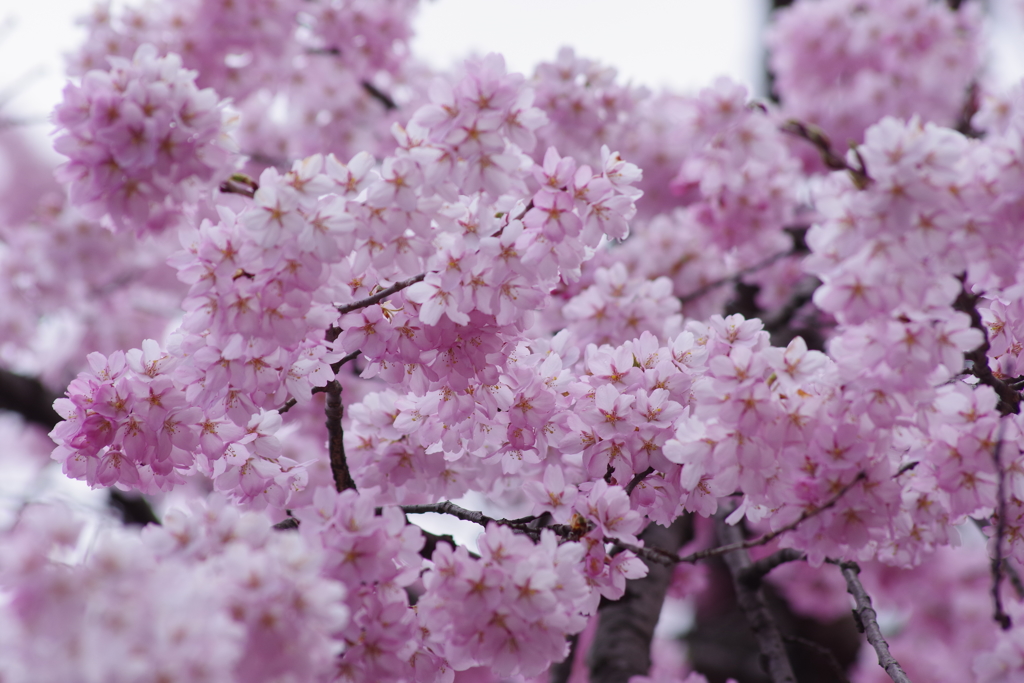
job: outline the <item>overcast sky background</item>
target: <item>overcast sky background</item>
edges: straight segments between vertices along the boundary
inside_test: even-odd
[[[530,74],[538,61],[552,59],[563,44],[573,46],[579,55],[598,59],[617,68],[622,77],[644,85],[694,91],[723,74],[760,89],[764,54],[761,36],[768,0],[635,0],[626,4],[620,0],[424,0],[417,21],[413,51],[437,68],[444,68],[473,53],[499,52],[504,54],[510,69]],[[73,20],[91,10],[95,0],[0,0],[0,114],[43,122],[59,98],[64,83],[62,54],[75,49],[85,35]],[[1012,83],[1024,76],[1024,19],[1010,7],[1024,5],[1020,0],[986,0],[990,14],[989,29],[994,39],[989,61],[1000,83]],[[49,126],[39,124],[35,135],[44,140]]]

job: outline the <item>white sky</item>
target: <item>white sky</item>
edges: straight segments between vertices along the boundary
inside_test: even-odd
[[[510,69],[531,73],[536,62],[553,59],[561,45],[572,45],[579,55],[594,58],[618,68],[621,75],[636,83],[655,87],[665,85],[691,90],[707,85],[720,74],[750,83],[757,82],[762,49],[758,35],[764,0],[635,0],[627,4],[620,0],[425,0],[420,8],[413,51],[434,66],[442,69],[473,53],[503,52]],[[85,34],[72,20],[90,11],[94,0],[0,0],[0,54],[0,104],[14,85],[18,94],[0,111],[0,115],[44,120],[59,98],[64,83],[62,54],[75,49]],[[49,125],[36,126],[43,136]]]
[[[682,90],[696,90],[724,74],[755,87],[760,85],[763,48],[760,36],[766,0],[503,0],[423,0],[412,50],[437,68],[445,68],[472,53],[501,52],[512,70],[531,73],[536,62],[553,59],[561,45],[573,45],[578,55],[598,59],[617,68],[622,77],[650,87],[668,86]],[[12,86],[17,92],[0,114],[43,121],[58,100],[64,83],[62,53],[75,49],[85,34],[72,20],[90,10],[94,0],[0,0],[0,93],[0,105],[6,102]],[[1024,18],[1008,7],[1024,5],[1020,0],[988,0],[991,15],[988,29],[994,39],[990,60],[999,83],[1012,83],[1024,76]],[[35,126],[40,137],[45,136],[48,125]]]

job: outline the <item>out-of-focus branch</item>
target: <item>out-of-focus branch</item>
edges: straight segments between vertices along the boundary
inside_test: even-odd
[[[746,550],[741,548],[725,554],[723,558],[732,576],[738,604],[750,625],[758,644],[762,657],[762,664],[773,683],[797,683],[789,660],[781,633],[770,612],[761,587],[761,581],[751,569],[752,563]],[[735,546],[742,543],[742,531],[738,525],[732,526],[725,523],[724,515],[717,515],[716,520],[716,527],[719,539],[728,546]]]
[[[854,562],[838,562],[839,566],[846,581],[848,591],[854,598],[856,606],[853,612],[859,630],[864,633],[870,645],[875,649],[880,665],[895,683],[911,683],[909,678],[898,662],[892,655],[877,623],[877,615],[872,606],[871,599],[859,580],[860,566]]]
[[[53,408],[53,402],[60,397],[50,391],[36,379],[25,377],[0,368],[0,410],[8,410],[19,414],[28,422],[50,429],[56,426],[62,419]]]
[[[814,652],[827,662],[836,678],[834,679],[840,683],[849,683],[849,680],[843,667],[837,659],[833,651],[809,639],[797,636],[785,635],[783,637],[784,642],[798,645]]]
[[[736,282],[746,275],[753,273],[768,267],[781,259],[794,254],[794,250],[787,250],[775,254],[757,263],[742,269],[731,275],[715,280],[704,285],[691,292],[679,297],[679,301],[684,304],[689,303],[722,286]]]
[[[778,551],[768,556],[752,562],[739,574],[738,579],[752,585],[759,584],[767,574],[780,565],[790,562],[803,560],[807,557],[803,552],[790,548]]]
[[[395,110],[398,106],[392,97],[378,88],[372,83],[369,81],[365,80],[361,82],[361,84],[364,90],[373,98],[382,104],[386,110]]]
[[[856,165],[848,163],[845,158],[834,151],[831,146],[831,142],[827,135],[821,129],[814,125],[791,119],[781,126],[781,131],[805,140],[814,146],[818,151],[823,163],[830,169],[847,171],[858,189],[864,189],[872,182],[864,161],[859,152],[855,148],[852,150],[857,159]]]
[[[578,650],[579,638],[579,633],[572,635],[567,639],[570,647],[568,655],[563,661],[552,664],[549,670],[549,683],[568,683],[570,677],[572,673],[573,667]]]
[[[123,523],[127,525],[144,526],[151,524],[161,525],[161,523],[148,501],[144,496],[137,494],[127,494],[115,488],[109,488],[109,505],[120,513]]]
[[[967,313],[971,317],[972,327],[981,331],[984,338],[983,343],[973,350],[965,354],[965,360],[972,362],[971,373],[982,383],[994,389],[999,397],[998,408],[1002,415],[1013,414],[1019,414],[1021,396],[1019,392],[1002,380],[996,377],[989,366],[987,355],[990,347],[987,331],[976,305],[981,295],[969,292],[966,286],[966,275],[962,274],[959,278],[961,282],[961,291],[953,305],[953,309]]]
[[[644,578],[627,581],[624,596],[618,600],[604,602],[599,609],[597,630],[588,656],[589,678],[592,683],[627,683],[632,676],[647,674],[651,664],[650,647],[654,632],[673,573],[672,567],[648,561],[648,574]],[[691,515],[684,515],[667,528],[651,523],[640,536],[643,541],[674,553],[693,537],[693,523]]]
[[[1001,589],[1003,570],[1003,545],[1006,529],[1006,510],[1005,473],[1002,463],[1001,455],[1005,423],[1001,422],[997,441],[993,449],[992,456],[996,470],[997,478],[997,514],[995,541],[995,550],[991,565],[993,579],[991,591],[994,605],[994,618],[1003,630],[1009,630],[1013,624],[1010,617],[1005,611],[1002,600]]]
[[[259,188],[258,183],[248,176],[242,173],[233,173],[230,178],[222,183],[219,187],[220,192],[228,194],[239,194],[252,199]]]

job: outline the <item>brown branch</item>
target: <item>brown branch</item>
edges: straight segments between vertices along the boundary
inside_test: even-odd
[[[958,278],[961,283],[961,291],[952,306],[955,310],[967,313],[971,319],[972,327],[981,331],[983,338],[983,343],[973,350],[965,354],[965,360],[971,361],[971,374],[978,378],[981,383],[993,388],[999,397],[998,408],[1002,415],[1019,414],[1021,397],[1019,392],[994,375],[989,365],[987,355],[990,348],[990,344],[986,330],[976,305],[981,295],[968,292],[966,285],[966,274],[961,274]]]
[[[341,367],[346,364],[352,361],[361,354],[361,350],[356,350],[331,365],[331,368],[336,376],[339,372]]]
[[[827,661],[835,676],[838,683],[849,683],[849,680],[843,667],[839,662],[832,650],[806,638],[790,635],[784,635],[783,640],[788,643],[798,644],[816,653]]]
[[[735,550],[746,549],[765,545],[781,535],[796,528],[800,524],[809,519],[832,507],[850,490],[856,485],[867,478],[865,471],[860,471],[853,480],[844,486],[831,498],[820,506],[803,512],[795,521],[773,532],[767,533],[758,538],[696,552],[675,561],[682,562],[693,562],[731,552]]]
[[[259,188],[258,183],[248,176],[242,173],[234,173],[218,187],[222,193],[231,194],[239,194],[252,199]]]
[[[340,314],[344,314],[376,304],[394,294],[404,289],[425,279],[427,273],[424,273],[399,282],[373,295],[358,301],[340,306],[337,309]]]
[[[37,379],[25,377],[0,368],[0,410],[12,411],[21,415],[26,421],[51,430],[63,420],[53,408],[53,403],[59,396],[48,389]]]
[[[477,511],[469,510],[449,501],[441,501],[436,503],[428,504],[405,505],[401,506],[402,511],[408,514],[421,514],[430,513],[447,514],[455,517],[458,519],[478,524],[485,527],[491,522],[501,523],[497,520]]]
[[[894,683],[911,683],[909,678],[900,665],[890,652],[877,621],[877,614],[873,608],[870,597],[859,580],[860,566],[854,562],[838,562],[839,566],[846,581],[849,594],[853,596],[856,606],[853,612],[859,631],[864,633],[869,643],[875,650],[878,657],[879,664],[887,673]]]
[[[145,526],[149,524],[161,525],[160,521],[146,498],[140,494],[129,494],[114,488],[109,488],[109,505],[120,513],[122,521],[125,525],[136,526]]]
[[[386,110],[394,110],[398,108],[398,106],[392,97],[378,88],[368,80],[363,80],[361,85],[368,94],[382,104]]]
[[[329,440],[328,444],[331,469],[337,491],[341,492],[347,489],[357,489],[348,467],[344,449],[342,424],[343,408],[341,397],[342,388],[338,380],[332,380],[326,387],[327,398],[325,405],[326,425],[328,430]]]
[[[803,552],[790,548],[777,551],[773,554],[750,563],[737,578],[751,585],[759,584],[767,574],[777,567],[788,562],[804,560],[807,556]]]
[[[858,166],[854,166],[848,163],[845,158],[833,151],[830,140],[823,130],[816,126],[791,119],[787,121],[780,127],[781,131],[790,134],[807,141],[817,149],[825,166],[833,170],[844,170],[848,172],[857,188],[864,189],[872,182],[862,158],[857,150],[853,150],[858,159]]]
[[[619,600],[603,602],[598,611],[598,625],[588,657],[589,679],[592,683],[627,683],[632,676],[647,675],[651,664],[650,646],[673,573],[673,568],[657,563],[648,563],[648,573],[644,578],[627,581],[625,592]],[[651,523],[639,536],[643,541],[675,553],[693,537],[693,522],[691,514],[679,518],[668,528]]]
[[[995,551],[991,566],[993,581],[991,590],[994,606],[994,613],[993,617],[1003,630],[1009,630],[1013,624],[1009,615],[1004,610],[1001,593],[1001,587],[1003,568],[1003,544],[1006,528],[1006,510],[1007,504],[1005,490],[1005,472],[1002,465],[1001,456],[1005,423],[1001,421],[998,439],[993,449],[992,457],[996,468],[997,476],[997,518],[995,540]]]
[[[723,558],[732,576],[738,605],[744,614],[756,638],[762,657],[762,664],[773,683],[797,683],[789,660],[781,633],[768,608],[759,578],[754,582],[744,578],[754,576],[750,568],[752,564],[746,549],[742,549],[742,531],[739,525],[732,526],[725,523],[725,515],[720,513],[716,518],[716,527],[719,539],[729,546],[740,548],[724,554]]]
[[[625,488],[625,492],[628,497],[630,495],[636,487],[650,475],[654,473],[655,469],[652,467],[648,467],[647,469],[634,475],[634,476],[630,481]]]
[[[1010,581],[1019,600],[1024,600],[1024,582],[1014,566],[1010,563],[1009,558],[1004,558],[1002,564],[1003,571]]]
[[[678,297],[678,300],[683,304],[689,303],[696,300],[710,292],[722,286],[737,282],[743,277],[763,269],[773,264],[781,259],[792,255],[796,252],[792,249],[775,254],[757,263],[742,269],[731,275],[710,282],[687,294]]]
[[[360,355],[361,351],[357,350],[331,365],[332,370],[336,376],[341,368],[341,366],[353,360]],[[287,412],[297,405],[298,400],[293,397],[284,403],[278,410],[279,414],[283,414]],[[311,394],[326,393],[329,387],[325,386],[323,387],[315,387],[311,389]],[[340,328],[331,328],[335,330]]]
[[[568,683],[572,672],[578,650],[579,634],[575,633],[567,638],[570,647],[568,655],[563,661],[553,663],[549,669],[549,683]]]
[[[280,522],[274,524],[272,528],[276,530],[295,530],[299,528],[300,522],[297,518],[289,516]]]

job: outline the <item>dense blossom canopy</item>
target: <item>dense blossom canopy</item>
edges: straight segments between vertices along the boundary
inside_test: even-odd
[[[434,73],[408,50],[415,0],[149,0],[119,11],[98,7],[53,120],[55,149],[66,158],[52,182],[9,131],[0,143],[27,170],[0,203],[0,406],[18,409],[26,420],[0,422],[9,460],[57,467],[152,521],[141,532],[28,496],[0,537],[0,681],[296,682],[653,681],[1024,681],[1024,424],[1019,413],[1024,364],[1024,87],[1000,92],[985,75],[981,4],[901,0],[800,0],[773,15],[767,34],[776,100],[764,102],[726,78],[690,96],[623,84],[613,69],[564,49],[530,75],[509,73],[500,54],[472,58],[450,73]],[[692,610],[688,654],[652,631],[667,598]],[[470,545],[416,526],[428,512],[479,526]],[[30,410],[30,396],[59,388],[52,414]]]

